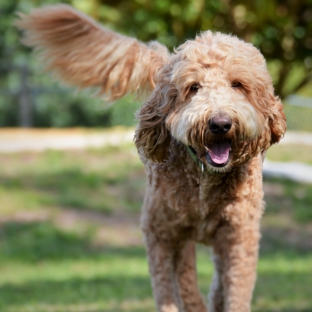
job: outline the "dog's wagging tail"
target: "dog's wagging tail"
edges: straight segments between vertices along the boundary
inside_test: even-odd
[[[147,186],[142,210],[141,225],[144,235],[155,301],[158,311],[167,312],[249,312],[256,275],[259,240],[259,224],[264,209],[262,185],[262,163],[267,149],[282,138],[287,128],[281,100],[275,95],[271,77],[267,70],[265,59],[256,47],[233,36],[207,31],[201,33],[193,40],[189,40],[170,53],[167,48],[157,42],[144,43],[104,28],[87,16],[66,5],[57,5],[33,10],[28,14],[19,14],[16,26],[24,32],[23,43],[34,48],[46,70],[55,72],[62,81],[81,87],[94,87],[111,99],[117,99],[129,93],[145,94],[146,100],[137,114],[138,124],[135,134],[135,143],[147,174]],[[206,304],[197,286],[196,273],[195,246],[196,241],[211,246],[215,271]]]

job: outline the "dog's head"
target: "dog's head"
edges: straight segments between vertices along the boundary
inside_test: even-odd
[[[194,40],[186,42],[178,48],[158,74],[156,87],[150,98],[144,104],[138,114],[139,124],[136,134],[136,144],[143,149],[147,157],[159,162],[166,161],[171,136],[191,149],[210,171],[223,172],[248,160],[280,140],[286,129],[285,117],[281,101],[275,96],[271,78],[266,68],[266,64],[262,55],[255,47],[232,36],[207,31],[203,33]]]

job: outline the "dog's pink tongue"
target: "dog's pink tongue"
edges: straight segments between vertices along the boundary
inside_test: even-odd
[[[229,142],[223,141],[225,142],[220,142],[212,144],[214,145],[209,146],[209,154],[213,162],[217,164],[223,164],[227,162],[229,158],[230,146]]]

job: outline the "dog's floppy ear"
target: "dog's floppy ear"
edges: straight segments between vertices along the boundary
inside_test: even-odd
[[[170,133],[165,124],[166,118],[170,110],[172,109],[175,98],[174,96],[169,96],[170,88],[168,84],[163,84],[157,86],[152,95],[142,106],[137,114],[137,118],[140,120],[136,130],[135,137],[135,143],[138,149],[142,149],[146,157],[156,162],[165,162],[168,156],[168,151],[170,143],[171,137]]]
[[[278,96],[274,96],[272,91],[272,94],[270,94],[270,100],[271,102],[269,108],[269,120],[268,118],[269,127],[271,131],[271,141],[270,143],[271,145],[279,142],[280,140],[284,135],[286,131],[286,118],[284,112],[282,103],[279,97]]]
[[[133,38],[127,37],[116,33],[102,27],[89,17],[67,5],[61,4],[32,10],[29,15],[19,14],[20,19],[15,22],[16,27],[25,31],[23,42],[26,46],[34,47],[46,64],[46,69],[56,71],[62,79],[74,85],[82,87],[98,86],[100,94],[107,93],[112,100],[123,96],[128,92],[133,93],[139,91],[149,91],[155,88],[155,81],[157,73],[168,60],[168,49],[156,42],[146,45]]]

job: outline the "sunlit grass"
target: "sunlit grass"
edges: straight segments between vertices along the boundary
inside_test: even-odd
[[[286,117],[287,129],[289,130],[298,131],[302,131],[311,132],[312,130],[311,118],[312,114],[312,107],[304,107],[294,106],[290,105],[285,102],[284,109]],[[312,99],[311,102],[312,104]]]
[[[279,144],[281,145],[275,145],[270,148],[267,153],[267,159],[272,160],[270,161],[287,162],[300,162],[312,165],[312,145],[289,144],[287,145]]]

